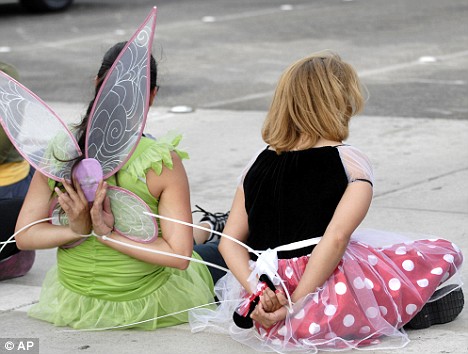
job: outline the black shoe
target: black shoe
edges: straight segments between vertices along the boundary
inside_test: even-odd
[[[212,231],[222,232],[226,224],[229,215],[229,211],[225,213],[220,212],[214,213],[209,212],[203,209],[199,205],[194,205],[199,209],[192,212],[192,213],[201,212],[205,215],[199,220],[199,223],[206,222],[210,224]],[[211,231],[210,237],[204,242],[213,242],[219,240],[220,236],[212,232]]]
[[[413,329],[421,329],[430,327],[431,325],[448,323],[454,320],[459,315],[463,308],[464,304],[464,297],[462,289],[460,288],[452,291],[446,295],[435,301],[426,303],[418,314],[403,327]],[[441,291],[450,290],[446,288],[454,288],[458,285],[449,285],[436,291],[432,296],[434,298],[438,296]]]

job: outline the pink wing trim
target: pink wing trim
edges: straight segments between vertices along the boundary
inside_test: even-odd
[[[131,240],[141,243],[148,243],[152,242],[159,236],[158,231],[158,225],[156,219],[144,213],[145,212],[153,213],[148,205],[139,197],[135,194],[123,188],[114,186],[109,186],[107,194],[111,200],[111,206],[115,221],[114,228],[117,233]],[[55,197],[50,204],[49,215],[52,218],[51,223],[55,225],[68,225],[68,218]],[[80,239],[80,242],[71,246],[66,246],[66,249],[82,242]]]
[[[155,219],[143,213],[146,212],[152,212],[148,205],[139,197],[135,194],[125,189],[114,186],[109,186],[108,190],[108,194],[111,199],[111,205],[115,220],[114,228],[116,232],[131,240],[142,243],[149,243],[154,241],[158,236],[158,225]]]
[[[86,157],[94,158],[100,162],[106,179],[116,173],[130,158],[140,139],[144,128],[149,107],[150,83],[150,61],[152,45],[155,30],[157,9],[154,7],[143,23],[128,42],[112,66],[101,87],[91,111],[87,129],[86,142]]]
[[[81,155],[81,151],[75,138],[65,124],[51,108],[35,94],[23,85],[4,73],[0,71],[0,122],[11,142],[22,156],[36,169],[48,177],[58,181],[64,178],[70,181],[70,172],[73,161],[69,161]]]

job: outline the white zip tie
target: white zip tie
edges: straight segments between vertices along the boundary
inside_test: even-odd
[[[2,242],[3,244],[1,248],[0,249],[0,253],[1,253],[8,243],[12,243],[10,241],[17,235],[21,232],[30,227],[36,224],[52,220],[52,218],[45,218],[33,222],[23,227],[16,232],[11,236],[9,238],[7,241]],[[12,241],[15,242],[17,241]]]
[[[240,241],[226,234],[213,230],[197,225],[176,219],[171,218],[152,213],[147,212],[143,212],[143,214],[166,220],[195,228],[207,231],[228,239],[240,245],[245,248],[250,252],[254,254],[258,257],[261,255],[256,251],[247,245]],[[271,269],[275,274],[278,278],[287,298],[289,307],[288,306],[288,311],[292,314],[292,309],[293,303],[289,293],[284,282],[278,274],[276,269]]]
[[[114,329],[124,328],[132,326],[139,324],[156,320],[164,318],[169,317],[196,309],[212,305],[216,305],[222,301],[217,301],[206,304],[199,305],[188,309],[182,310],[168,314],[156,317],[149,319],[136,322],[128,324],[111,327],[98,328],[84,329],[64,330],[61,332],[73,332],[102,331]],[[225,300],[222,302],[235,302],[243,300],[241,299],[237,299],[233,300]]]
[[[108,241],[125,246],[126,247],[153,253],[182,259],[204,264],[224,271],[230,273],[230,270],[221,266],[202,260],[173,253],[162,251],[151,249],[144,247],[133,245],[110,238],[106,235],[100,236],[93,233],[95,237],[100,237],[104,240]]]

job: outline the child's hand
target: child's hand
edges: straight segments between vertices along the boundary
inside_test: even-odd
[[[62,182],[66,192],[61,191],[57,186],[54,191],[57,193],[59,204],[67,215],[70,229],[75,233],[81,235],[88,235],[91,231],[91,221],[89,204],[79,184],[75,182],[76,190],[68,183],[64,179]]]
[[[250,317],[255,321],[260,323],[264,328],[269,328],[286,318],[288,310],[284,305],[275,311],[271,312],[266,312],[263,307],[261,301],[255,308]]]
[[[278,290],[275,292],[270,289],[271,288],[266,288],[260,296],[260,303],[262,304],[264,312],[273,312],[279,309],[288,303],[287,299],[284,294],[284,293]]]
[[[107,195],[107,186],[108,188],[107,182],[101,181],[97,189],[94,202],[90,212],[93,228],[94,233],[98,235],[107,235],[113,230],[115,221],[113,213],[112,214],[110,199]]]

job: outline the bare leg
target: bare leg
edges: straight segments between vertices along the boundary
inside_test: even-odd
[[[194,228],[193,231],[193,235],[195,243],[196,244],[203,244],[209,238],[211,233],[207,231]],[[211,229],[211,224],[210,224],[206,222],[203,222],[197,225],[204,227],[208,229]]]

